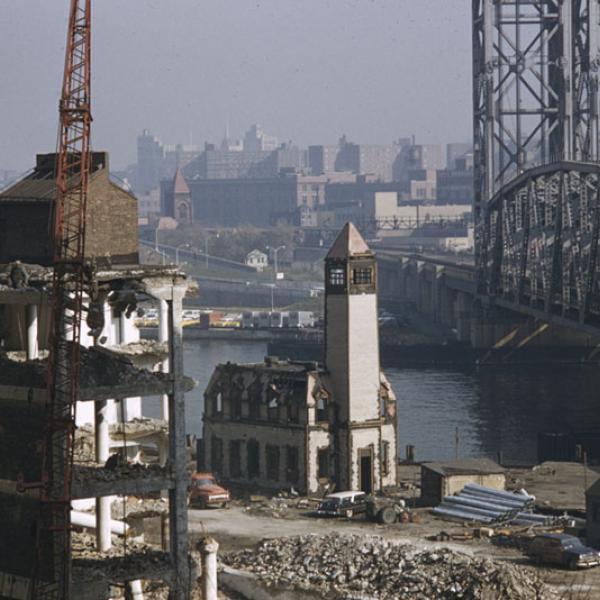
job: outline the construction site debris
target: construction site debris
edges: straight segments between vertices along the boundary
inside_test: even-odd
[[[167,478],[170,474],[168,469],[161,467],[157,464],[124,464],[118,465],[111,469],[99,466],[95,468],[90,466],[74,465],[73,478],[74,482],[80,484],[99,481],[108,482],[137,479],[156,478]]]
[[[433,513],[442,517],[470,521],[476,521],[494,525],[513,523],[545,526],[552,523],[553,518],[531,512],[535,502],[535,497],[528,494],[523,490],[512,492],[501,491],[471,483],[469,483],[457,494],[453,496],[445,496],[440,504],[433,509]]]
[[[81,365],[81,387],[105,387],[123,385],[151,385],[164,380],[168,375],[136,368],[128,358],[108,349],[97,347],[86,348],[80,347]],[[0,353],[0,383],[31,388],[46,388],[46,382],[47,360],[33,360],[25,362],[13,360],[4,353]]]
[[[255,550],[245,550],[224,555],[223,562],[231,567],[252,572],[268,586],[299,589],[318,593],[329,598],[385,600],[395,598],[411,599],[440,598],[452,599],[457,598],[485,600],[548,600],[559,597],[540,580],[534,571],[525,567],[495,562],[486,558],[476,558],[445,548],[422,550],[410,544],[399,544],[377,537],[329,535],[304,535],[296,537],[263,540]]]

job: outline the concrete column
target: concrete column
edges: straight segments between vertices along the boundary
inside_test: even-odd
[[[188,558],[187,531],[188,527],[187,496],[189,477],[187,470],[187,456],[185,422],[185,399],[183,385],[183,357],[182,302],[184,290],[176,287],[173,291],[173,299],[168,303],[169,343],[169,364],[173,382],[168,402],[169,442],[169,459],[175,481],[175,487],[169,490],[169,520],[171,557],[175,571],[170,596],[170,600],[188,600],[190,593],[190,568]]]
[[[28,304],[26,308],[27,344],[27,360],[32,360],[37,359],[39,355],[38,350],[38,309],[36,304]]]
[[[128,582],[128,584],[131,595],[132,600],[144,600],[144,597],[142,589],[142,584],[141,580],[136,580]]]
[[[159,342],[164,343],[169,343],[169,327],[168,306],[167,301],[161,299],[159,302],[159,329],[158,333],[159,337]],[[164,394],[161,398],[161,405],[162,419],[168,421],[169,417],[169,409],[168,396]],[[167,357],[162,363],[162,368],[163,372],[169,372],[169,360]]]
[[[96,462],[104,464],[109,456],[109,440],[108,401],[104,400],[95,402],[95,454]],[[96,537],[97,549],[100,551],[107,551],[111,546],[111,496],[102,497],[96,498]]]
[[[217,580],[217,553],[219,546],[216,540],[210,537],[205,537],[200,544],[200,550],[202,558],[202,593],[203,600],[217,600],[217,591],[218,587]]]

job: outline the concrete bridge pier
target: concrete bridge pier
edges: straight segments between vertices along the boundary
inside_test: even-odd
[[[472,296],[466,292],[456,291],[456,299],[454,304],[456,329],[457,335],[457,341],[462,342],[470,342],[472,336],[471,327],[473,304]]]

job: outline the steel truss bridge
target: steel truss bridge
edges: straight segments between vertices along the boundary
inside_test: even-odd
[[[600,58],[600,0],[473,0],[473,77],[475,180],[475,262],[477,295],[488,307],[496,304],[522,312],[535,312],[552,320],[554,315],[578,324],[600,326],[600,293],[599,260],[600,206],[599,121],[598,98]]]

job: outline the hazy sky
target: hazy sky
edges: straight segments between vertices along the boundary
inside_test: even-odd
[[[260,122],[267,132],[303,145],[334,142],[345,132],[352,141],[383,144],[414,132],[420,142],[445,142],[471,139],[471,44],[469,0],[93,0],[93,147],[110,150],[113,169],[135,161],[135,137],[146,127],[166,143],[188,142],[191,133],[194,142],[221,141],[227,120],[232,134],[239,137],[251,122]],[[0,168],[26,169],[32,165],[34,153],[55,149],[58,95],[61,82],[69,0],[0,0]]]

